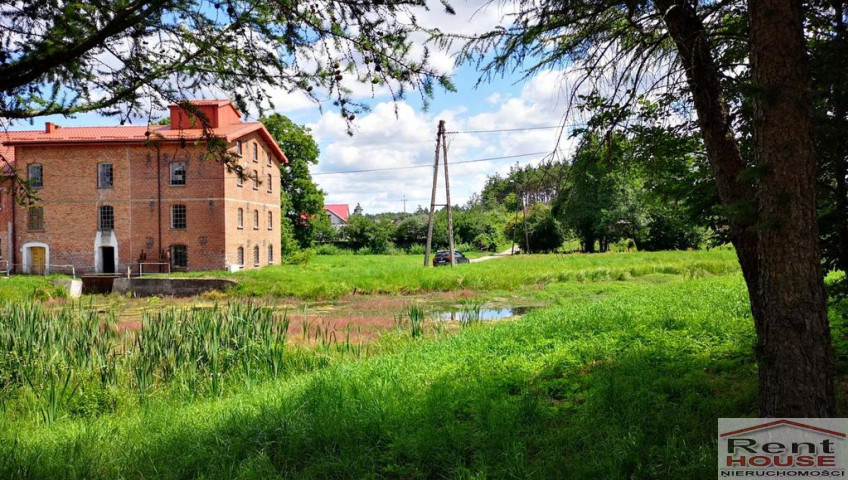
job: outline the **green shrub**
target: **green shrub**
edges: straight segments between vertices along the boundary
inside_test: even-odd
[[[407,250],[407,253],[413,255],[423,255],[426,251],[426,245],[422,244],[413,244],[415,245],[411,245]]]
[[[283,263],[290,265],[304,265],[308,263],[312,257],[314,253],[314,249],[305,249],[293,253],[290,255],[283,258]]]
[[[352,250],[339,247],[339,246],[329,243],[324,243],[326,244],[321,244],[315,247],[314,250],[317,255],[351,255],[354,253]]]

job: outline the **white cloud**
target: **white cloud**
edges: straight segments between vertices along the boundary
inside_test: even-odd
[[[402,210],[402,198],[407,197],[407,210],[414,210],[417,205],[429,206],[436,133],[438,120],[445,120],[450,132],[467,132],[471,130],[514,129],[520,130],[491,133],[457,133],[448,136],[452,204],[464,204],[473,193],[479,193],[488,177],[496,173],[505,174],[517,161],[520,165],[537,164],[558,145],[559,129],[537,129],[561,124],[564,112],[562,71],[550,71],[530,79],[516,97],[498,93],[493,94],[473,112],[463,104],[433,113],[417,111],[407,103],[382,102],[356,120],[354,136],[347,136],[345,122],[336,112],[327,112],[310,126],[323,149],[315,180],[327,193],[327,203],[361,204],[367,213]],[[465,163],[470,160],[526,154],[544,152],[536,155],[488,161]],[[444,203],[444,176],[440,170],[437,203]],[[559,146],[567,154],[574,142],[566,137]],[[368,172],[320,175],[329,172],[344,172],[352,170],[378,170]],[[420,168],[379,169],[411,166],[424,165]]]

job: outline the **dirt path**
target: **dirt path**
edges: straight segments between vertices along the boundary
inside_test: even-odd
[[[511,255],[513,250],[510,248],[502,252],[487,256],[485,256],[473,259],[469,259],[471,263],[475,263],[503,257]],[[516,245],[515,252],[518,253],[519,249]]]

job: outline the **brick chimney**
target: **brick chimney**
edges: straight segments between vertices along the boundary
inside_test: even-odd
[[[211,128],[232,124],[239,123],[241,115],[230,101],[226,100],[196,100],[191,102],[199,114],[205,118]],[[203,122],[176,104],[169,105],[170,113],[170,129],[199,129],[203,127]]]
[[[45,125],[45,133],[51,133],[56,130],[62,127],[60,127],[60,126],[51,122],[46,122]]]

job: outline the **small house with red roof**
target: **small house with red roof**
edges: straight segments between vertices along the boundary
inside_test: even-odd
[[[349,206],[346,204],[325,204],[325,210],[333,227],[340,228],[348,223],[349,215]]]
[[[117,273],[166,270],[188,271],[230,268],[254,268],[280,262],[280,166],[288,160],[262,123],[242,121],[242,115],[229,100],[201,100],[190,102],[191,106],[171,105],[168,125],[97,127],[62,127],[48,122],[43,130],[0,133],[1,155],[27,181],[38,199],[33,205],[21,206],[12,201],[9,181],[2,183],[0,204],[0,258],[18,272],[42,274],[74,268],[77,273]],[[234,154],[247,179],[222,162],[211,158],[208,143],[213,139],[223,141],[228,152]]]

